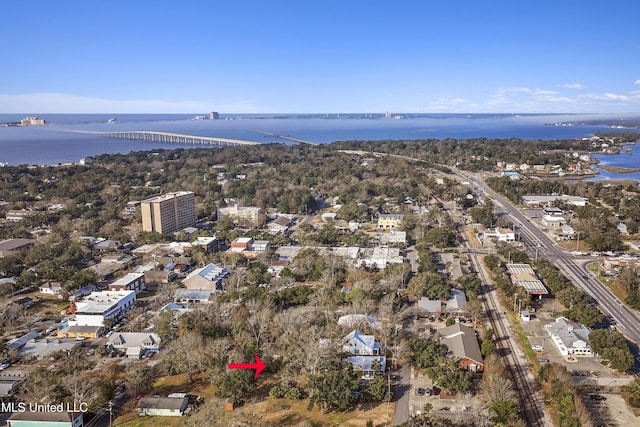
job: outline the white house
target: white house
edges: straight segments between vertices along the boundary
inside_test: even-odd
[[[144,396],[137,402],[137,408],[140,415],[157,416],[183,416],[188,406],[188,397],[170,397],[148,396]]]
[[[569,322],[565,317],[558,317],[555,322],[545,326],[554,343],[562,355],[592,356],[592,352],[589,346],[588,332],[585,327]]]
[[[343,350],[347,353],[354,355],[379,355],[381,351],[380,345],[375,341],[375,337],[372,335],[363,335],[357,329],[345,336],[343,340]]]
[[[407,239],[405,231],[392,230],[388,233],[384,233],[380,234],[381,243],[395,243],[406,244]]]
[[[62,285],[58,282],[47,282],[46,284],[42,285],[39,289],[40,293],[48,295],[58,295],[61,293],[62,289]]]
[[[384,373],[386,369],[386,359],[381,350],[380,344],[376,342],[374,335],[363,335],[357,330],[355,330],[343,338],[343,351],[350,355],[343,360],[346,362],[352,364],[354,368],[362,372],[362,378],[370,378],[374,375]]]

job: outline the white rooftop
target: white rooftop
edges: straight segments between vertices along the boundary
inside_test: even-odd
[[[121,291],[110,291],[94,292],[87,296],[81,301],[76,303],[77,310],[75,314],[101,314],[106,312],[113,307],[118,304],[118,302],[132,294],[135,295],[135,290],[123,290]]]

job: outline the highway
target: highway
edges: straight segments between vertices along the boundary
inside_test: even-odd
[[[588,270],[585,265],[578,264],[573,256],[561,248],[543,232],[530,222],[528,218],[503,197],[492,190],[480,179],[471,174],[452,169],[458,177],[464,180],[472,181],[477,191],[486,197],[493,199],[494,207],[496,212],[506,214],[515,225],[520,238],[531,254],[535,253],[546,258],[562,271],[569,279],[591,296],[603,312],[615,320],[617,328],[633,343],[640,344],[640,318],[621,301]]]

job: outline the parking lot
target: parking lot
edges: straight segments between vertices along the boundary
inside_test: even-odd
[[[537,352],[538,359],[563,365],[572,375],[573,382],[583,390],[582,400],[603,426],[628,425],[638,425],[640,421],[630,410],[622,397],[618,394],[621,386],[627,384],[633,378],[612,372],[609,368],[601,364],[597,357],[570,357],[562,356],[545,329],[544,325],[551,323],[559,316],[560,306],[551,299],[545,299],[530,321],[520,321],[520,325],[528,337],[532,348],[542,350]]]

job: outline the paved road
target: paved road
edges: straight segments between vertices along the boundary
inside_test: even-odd
[[[584,267],[578,264],[574,257],[561,248],[543,232],[534,225],[523,214],[500,195],[491,190],[484,182],[474,176],[456,171],[463,179],[473,181],[478,191],[482,192],[485,197],[491,197],[497,206],[497,210],[504,211],[515,224],[520,234],[521,241],[525,244],[531,253],[539,251],[541,255],[547,258],[565,273],[568,278],[592,297],[604,313],[612,317],[616,321],[620,331],[630,340],[636,344],[640,344],[640,328],[636,325],[640,324],[640,319],[636,313],[630,309]]]
[[[393,419],[393,426],[401,425],[409,419],[409,397],[411,389],[411,368],[409,364],[405,364],[397,373],[398,377],[396,381],[396,386],[394,392],[395,409]]]

